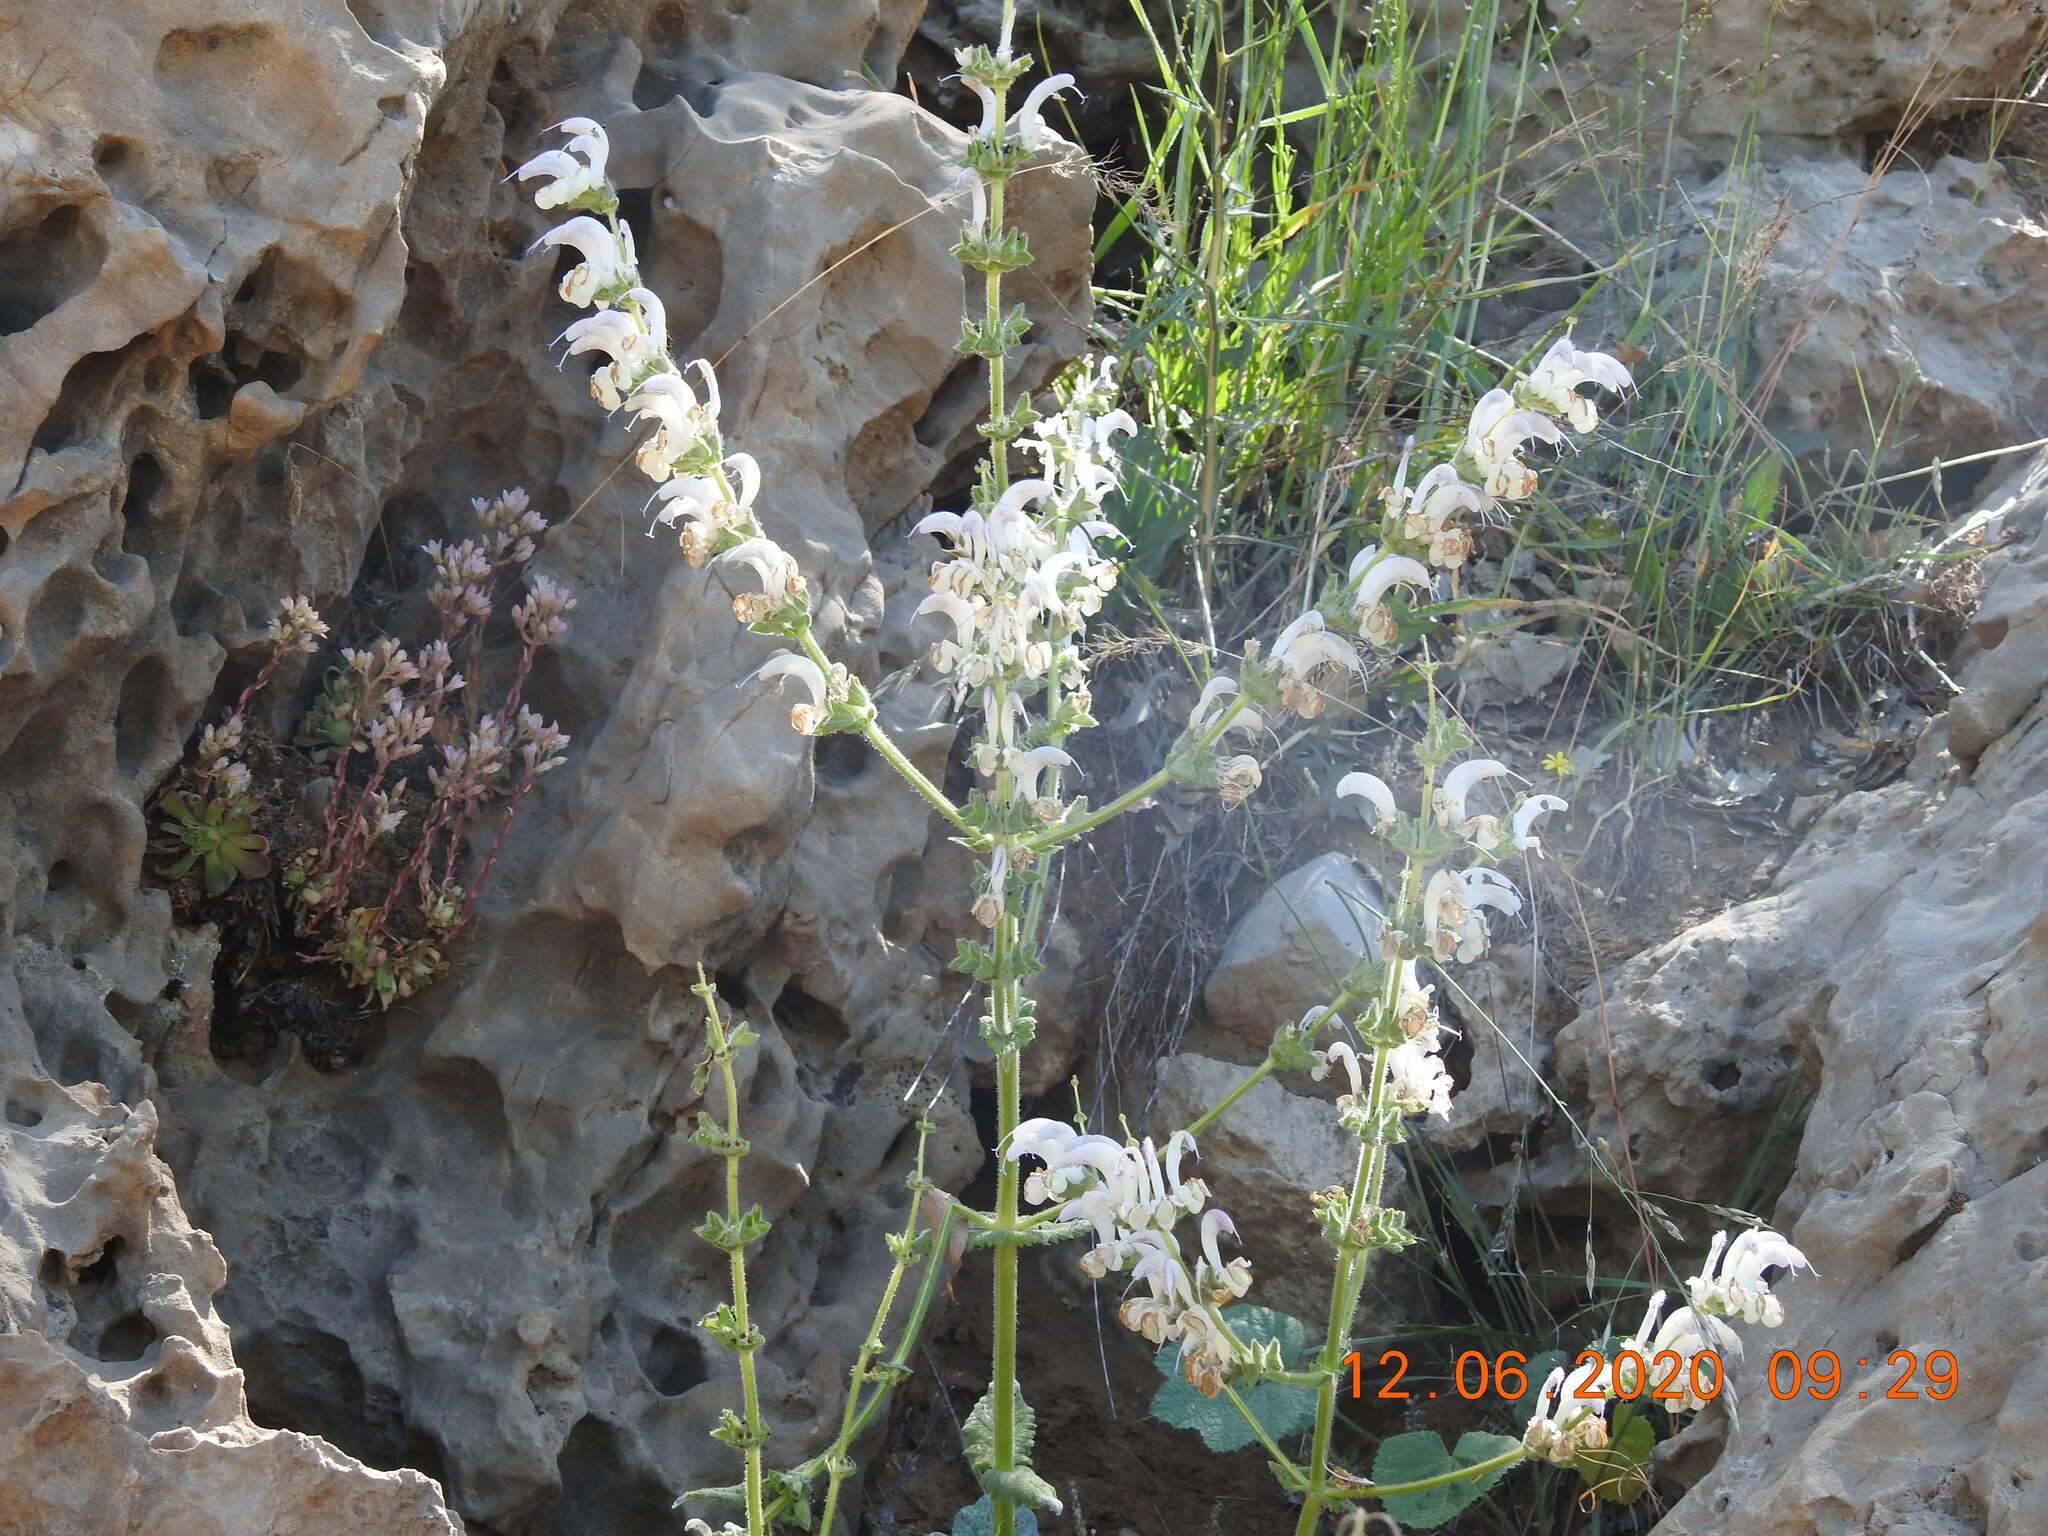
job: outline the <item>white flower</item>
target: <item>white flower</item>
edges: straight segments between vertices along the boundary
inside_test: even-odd
[[[1320,611],[1310,610],[1289,624],[1276,638],[1270,660],[1281,671],[1283,700],[1290,707],[1307,718],[1319,714],[1324,706],[1322,695],[1310,685],[1310,679],[1325,667],[1340,667],[1355,674],[1360,669],[1356,650],[1336,635],[1328,631]]]
[[[1585,1451],[1605,1447],[1608,1437],[1603,1411],[1606,1388],[1600,1383],[1606,1364],[1597,1358],[1568,1373],[1562,1365],[1553,1370],[1540,1390],[1538,1407],[1525,1428],[1523,1443],[1527,1449],[1548,1460],[1563,1466]],[[1599,1396],[1581,1395],[1582,1389],[1590,1389]]]
[[[1517,499],[1529,495],[1538,483],[1536,473],[1520,462],[1519,454],[1525,442],[1533,437],[1553,446],[1563,441],[1562,433],[1545,415],[1517,407],[1513,395],[1496,388],[1479,399],[1470,418],[1465,448],[1480,471],[1488,495],[1504,499]]]
[[[1446,960],[1458,951],[1468,917],[1464,903],[1465,883],[1458,874],[1448,869],[1439,869],[1432,874],[1425,887],[1423,905],[1425,932],[1433,953],[1439,961]]]
[[[1348,580],[1356,589],[1350,603],[1364,638],[1376,645],[1391,645],[1397,637],[1394,616],[1383,600],[1387,591],[1397,585],[1429,589],[1433,578],[1427,567],[1410,557],[1382,553],[1377,545],[1367,545],[1351,563]]]
[[[1448,1118],[1454,1084],[1428,1040],[1419,1037],[1407,1041],[1389,1051],[1386,1056],[1388,1095],[1391,1103],[1405,1114],[1431,1113]]]
[[[1435,794],[1437,821],[1446,828],[1460,826],[1469,820],[1466,801],[1471,790],[1479,783],[1491,778],[1507,776],[1512,771],[1495,759],[1469,759],[1450,770]]]
[[[1057,136],[1044,126],[1042,116],[1043,107],[1049,99],[1072,88],[1076,78],[1068,72],[1050,76],[1033,87],[1011,120],[1010,128],[1017,141],[1026,149],[1034,152],[1051,147],[1058,142]]]
[[[1212,1304],[1223,1305],[1246,1294],[1252,1282],[1252,1272],[1248,1260],[1240,1256],[1226,1263],[1222,1259],[1218,1243],[1219,1236],[1226,1231],[1234,1242],[1242,1241],[1231,1219],[1222,1209],[1212,1209],[1203,1215],[1200,1230],[1204,1264],[1197,1274],[1198,1285]]]
[[[616,237],[603,222],[584,214],[546,231],[530,250],[569,246],[582,253],[584,261],[567,272],[558,287],[564,301],[581,307],[597,301],[597,295],[630,287],[637,283],[637,268],[630,230],[624,225]]]
[[[1239,683],[1228,677],[1219,675],[1211,678],[1204,687],[1190,715],[1188,730],[1198,736],[1205,733],[1218,715],[1240,691]],[[1224,732],[1240,731],[1255,732],[1267,729],[1265,719],[1256,708],[1247,705],[1239,708]]]
[[[1350,1092],[1338,1098],[1340,1111],[1362,1101],[1364,1086],[1359,1057],[1354,1048],[1346,1042],[1340,1040],[1312,1053],[1319,1059],[1319,1064],[1310,1071],[1312,1079],[1318,1081],[1325,1080],[1340,1062],[1346,1073],[1350,1086]]]
[[[1465,482],[1452,464],[1441,464],[1426,472],[1408,495],[1403,531],[1411,538],[1426,542],[1441,533],[1452,515],[1461,511],[1477,514],[1485,510],[1486,496],[1480,489]]]
[[[984,115],[976,136],[992,144],[1013,140],[1029,151],[1036,152],[1057,142],[1056,137],[1042,123],[1042,110],[1048,99],[1073,87],[1076,77],[1064,73],[1047,77],[1030,91],[1007,125],[1001,124],[995,93],[982,81],[970,78],[965,81],[981,101]]]
[[[1619,394],[1633,387],[1634,380],[1626,367],[1610,355],[1576,347],[1567,336],[1554,342],[1516,392],[1525,403],[1564,418],[1580,433],[1592,431],[1599,417],[1593,400],[1578,392],[1580,385],[1590,383]]]
[[[1366,800],[1374,810],[1374,830],[1383,831],[1394,824],[1398,817],[1398,806],[1391,788],[1378,776],[1365,772],[1354,772],[1341,777],[1334,788],[1337,798],[1355,796]]]
[[[1046,744],[1027,750],[1013,753],[1009,761],[1010,770],[1015,777],[1017,794],[1045,822],[1057,821],[1062,813],[1059,803],[1040,794],[1042,777],[1047,769],[1074,769],[1076,765],[1073,758],[1062,749]]]
[[[652,419],[660,424],[636,452],[636,463],[645,474],[656,480],[669,478],[674,461],[696,455],[707,438],[716,434],[721,403],[716,377],[708,363],[699,358],[689,366],[703,378],[705,390],[702,400],[682,374],[660,366],[619,403],[634,414],[636,424]],[[744,459],[758,479],[758,467],[750,457]],[[731,464],[745,456],[734,455]]]
[[[603,128],[592,119],[575,117],[556,124],[552,130],[574,135],[563,148],[542,152],[520,166],[511,176],[522,183],[536,176],[547,176],[550,182],[534,195],[535,206],[545,209],[575,202],[585,196],[605,191],[608,142]]]
[[[1006,891],[1009,863],[1009,853],[1007,844],[998,844],[992,854],[985,891],[974,901],[971,909],[972,915],[983,927],[992,929],[996,927],[1006,909]]]
[[[1541,856],[1541,843],[1531,830],[1536,820],[1544,815],[1568,810],[1568,802],[1556,795],[1538,794],[1528,798],[1515,812],[1511,824],[1511,842],[1517,850]]]
[[[1694,1311],[1732,1316],[1769,1327],[1780,1326],[1784,1316],[1782,1301],[1772,1293],[1765,1271],[1782,1268],[1785,1279],[1803,1269],[1814,1272],[1804,1254],[1781,1235],[1768,1229],[1749,1229],[1730,1243],[1724,1230],[1715,1234],[1703,1272],[1686,1282]]]
[[[1710,1384],[1718,1393],[1730,1361],[1739,1361],[1743,1350],[1738,1335],[1718,1319],[1683,1306],[1658,1323],[1667,1294],[1660,1290],[1652,1295],[1643,1322],[1635,1334],[1621,1340],[1613,1351],[1615,1391],[1631,1398],[1643,1389],[1634,1364],[1621,1358],[1626,1351],[1640,1356],[1661,1402],[1672,1414],[1699,1411],[1713,1394],[1695,1395],[1694,1384]],[[1711,1378],[1694,1370],[1696,1360],[1706,1354],[1714,1355],[1716,1367]],[[1673,1356],[1677,1357],[1675,1370],[1667,1357]]]
[[[756,681],[766,678],[794,677],[809,693],[809,704],[800,703],[793,708],[790,716],[793,727],[803,734],[812,734],[823,717],[828,694],[828,683],[825,673],[809,657],[793,652],[783,652],[765,662],[749,680]]]

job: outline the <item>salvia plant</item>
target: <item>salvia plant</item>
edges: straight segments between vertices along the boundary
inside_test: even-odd
[[[1048,415],[1010,394],[1004,361],[1027,329],[1022,306],[1005,308],[1003,278],[1032,260],[1026,233],[1005,220],[1006,183],[1030,162],[1062,149],[1040,114],[1073,80],[1053,74],[1011,103],[1033,63],[1011,47],[1014,3],[1006,3],[999,43],[960,51],[959,74],[984,107],[961,162],[967,218],[953,253],[981,279],[978,311],[964,319],[959,350],[988,361],[987,457],[967,511],[933,511],[914,530],[939,541],[920,613],[938,626],[927,661],[973,724],[974,791],[958,804],[920,773],[881,726],[870,689],[819,642],[803,571],[763,526],[758,462],[726,446],[712,365],[672,360],[661,301],[645,287],[606,172],[605,130],[580,116],[557,125],[567,139],[513,172],[568,217],[537,242],[581,257],[559,281],[561,298],[591,311],[562,332],[568,355],[596,354],[591,395],[646,431],[633,456],[690,565],[712,564],[738,582],[737,622],[785,644],[753,676],[793,693],[790,726],[806,736],[860,735],[978,857],[976,886],[962,897],[984,937],[960,942],[953,965],[985,990],[981,1029],[995,1060],[998,1174],[993,1209],[968,1209],[914,1176],[910,1216],[888,1240],[895,1262],[854,1367],[837,1436],[796,1467],[770,1468],[752,1361],[764,1339],[748,1315],[745,1251],[768,1230],[759,1207],[739,1203],[743,1138],[731,1061],[754,1034],[722,1020],[715,989],[699,985],[708,1024],[700,1091],[716,1077],[725,1119],[703,1114],[695,1139],[727,1162],[726,1204],[697,1230],[730,1258],[731,1296],[703,1325],[739,1358],[743,1402],[712,1433],[744,1456],[744,1482],[678,1500],[743,1509],[722,1532],[764,1536],[779,1522],[832,1531],[857,1439],[901,1378],[939,1277],[972,1249],[991,1253],[995,1300],[988,1390],[963,1423],[964,1452],[988,1499],[988,1530],[1010,1536],[1062,1502],[1032,1460],[1034,1417],[1017,1374],[1020,1249],[1072,1241],[1083,1275],[1124,1285],[1120,1323],[1170,1356],[1193,1392],[1235,1408],[1299,1507],[1298,1536],[1314,1532],[1327,1514],[1446,1492],[1444,1518],[1520,1461],[1573,1465],[1610,1497],[1647,1458],[1647,1420],[1631,1410],[1644,1360],[1740,1349],[1726,1316],[1774,1326],[1783,1315],[1769,1280],[1805,1260],[1774,1232],[1719,1238],[1685,1305],[1666,1315],[1662,1292],[1620,1350],[1548,1376],[1521,1438],[1467,1434],[1454,1449],[1400,1446],[1400,1477],[1355,1475],[1331,1458],[1341,1378],[1368,1263],[1413,1242],[1400,1209],[1384,1203],[1387,1162],[1412,1116],[1447,1115],[1452,1088],[1430,974],[1483,954],[1492,916],[1514,917],[1524,899],[1499,861],[1540,856],[1539,822],[1567,806],[1554,794],[1496,800],[1513,777],[1435,704],[1416,750],[1420,789],[1409,802],[1372,773],[1344,774],[1332,787],[1399,856],[1403,872],[1372,949],[1323,1006],[1277,1028],[1264,1062],[1193,1124],[1136,1141],[1022,1113],[1020,1062],[1035,1033],[1026,980],[1040,968],[1050,867],[1063,848],[1175,783],[1206,787],[1234,807],[1260,788],[1258,747],[1284,715],[1312,717],[1368,671],[1360,646],[1387,651],[1417,636],[1406,598],[1423,599],[1472,555],[1471,522],[1533,495],[1539,477],[1522,452],[1597,427],[1592,388],[1621,393],[1633,380],[1616,359],[1559,339],[1526,377],[1483,395],[1441,462],[1409,480],[1407,453],[1381,500],[1379,530],[1314,606],[1234,659],[1210,655],[1211,676],[1157,772],[1096,806],[1070,790],[1070,739],[1093,725],[1085,631],[1119,576],[1104,500],[1118,484],[1119,438],[1134,431],[1108,363],[1073,370]],[[1305,1326],[1242,1303],[1255,1281],[1231,1219],[1193,1170],[1200,1136],[1256,1082],[1277,1071],[1339,1080],[1334,1115],[1358,1146],[1345,1178],[1312,1198],[1335,1262],[1319,1344],[1307,1348]],[[1292,1455],[1267,1425],[1278,1417],[1304,1442]],[[1288,1415],[1265,1408],[1276,1391],[1295,1395]]]
[[[481,536],[445,546],[437,540],[422,547],[435,572],[428,596],[437,634],[413,654],[391,637],[342,651],[296,737],[332,775],[317,846],[295,857],[281,873],[297,909],[297,931],[315,946],[308,959],[338,966],[348,984],[382,1008],[415,992],[446,970],[446,948],[466,926],[511,824],[541,775],[560,765],[569,737],[521,702],[538,652],[566,636],[575,599],[544,575],[529,572],[509,617],[520,649],[497,710],[473,716],[462,706],[476,695],[485,635],[508,580],[532,559],[547,525],[520,488],[471,501]],[[199,871],[212,895],[271,871],[268,842],[254,831],[258,797],[243,752],[249,704],[290,654],[316,654],[329,629],[307,598],[291,597],[271,625],[266,661],[221,723],[204,726],[186,788],[160,797],[164,836],[158,848],[181,855],[162,869],[171,878]],[[500,811],[493,839],[467,884],[461,879],[470,822],[495,804]],[[409,827],[401,800],[410,769],[424,756],[428,804],[418,824]]]

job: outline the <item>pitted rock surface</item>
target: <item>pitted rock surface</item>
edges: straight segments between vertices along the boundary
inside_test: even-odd
[[[677,351],[718,361],[728,443],[761,459],[765,523],[804,565],[832,654],[872,681],[922,654],[899,594],[923,556],[903,535],[934,489],[957,489],[984,405],[980,365],[952,351],[969,291],[957,261],[960,134],[886,91],[919,10],[910,0],[742,3],[376,0],[151,0],[81,28],[61,7],[29,7],[0,44],[11,117],[0,207],[0,463],[0,1028],[10,1032],[8,1167],[41,1168],[36,1114],[133,1130],[100,1236],[36,1237],[65,1196],[24,1174],[0,1269],[15,1380],[71,1404],[47,1422],[137,1497],[93,1530],[126,1531],[151,1506],[164,1535],[270,1529],[236,1489],[276,1479],[281,1532],[307,1510],[361,1533],[456,1529],[426,1480],[360,1465],[424,1470],[479,1532],[670,1532],[677,1489],[732,1479],[738,1461],[703,1435],[731,1396],[731,1360],[693,1325],[723,1296],[723,1258],[688,1234],[717,1193],[710,1157],[687,1140],[702,1016],[686,990],[701,959],[765,1037],[744,1064],[750,1189],[777,1225],[755,1262],[765,1398],[779,1456],[821,1444],[888,1260],[874,1230],[907,1196],[912,1082],[939,1094],[927,1171],[957,1189],[982,1162],[961,1055],[932,1053],[960,998],[926,932],[956,919],[921,904],[914,868],[936,841],[921,806],[860,749],[814,751],[749,676],[772,647],[735,626],[721,579],[647,539],[628,435],[548,351],[574,313],[555,296],[553,260],[525,252],[549,221],[501,179],[571,114],[603,120],[648,284],[665,298]],[[147,872],[145,805],[197,727],[248,681],[277,601],[295,591],[402,633],[421,607],[423,539],[463,536],[467,497],[522,483],[554,525],[536,565],[579,598],[571,638],[535,674],[530,697],[574,742],[507,842],[454,975],[366,1029],[356,1066],[317,1071],[290,1035],[265,1059],[218,1061],[209,1042],[237,1001],[212,932],[180,932]],[[1018,177],[1013,205],[1040,261],[1011,284],[1034,324],[1015,377],[1036,389],[1085,339],[1091,182],[1045,164]],[[925,770],[942,774],[953,736],[935,692],[911,680],[886,705]],[[179,1196],[227,1257],[197,1278],[137,1234],[181,1222]],[[54,1499],[20,1440],[1,1448],[0,1498]],[[59,1305],[125,1231],[114,1301]],[[267,695],[270,725],[289,731],[313,684],[292,666]],[[23,1503],[31,1529],[70,1530],[57,1503]]]

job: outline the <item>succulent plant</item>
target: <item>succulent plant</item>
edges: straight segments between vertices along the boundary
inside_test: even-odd
[[[159,851],[178,855],[160,871],[171,878],[179,878],[199,869],[207,891],[215,896],[226,892],[238,878],[257,878],[269,873],[268,841],[254,832],[248,805],[237,798],[197,798],[177,791],[165,794],[160,803],[166,837],[152,845]]]

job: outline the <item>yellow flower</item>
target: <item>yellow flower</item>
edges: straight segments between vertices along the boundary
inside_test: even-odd
[[[1545,771],[1559,778],[1568,777],[1574,772],[1574,766],[1569,756],[1562,751],[1555,751],[1543,757],[1541,765]]]

